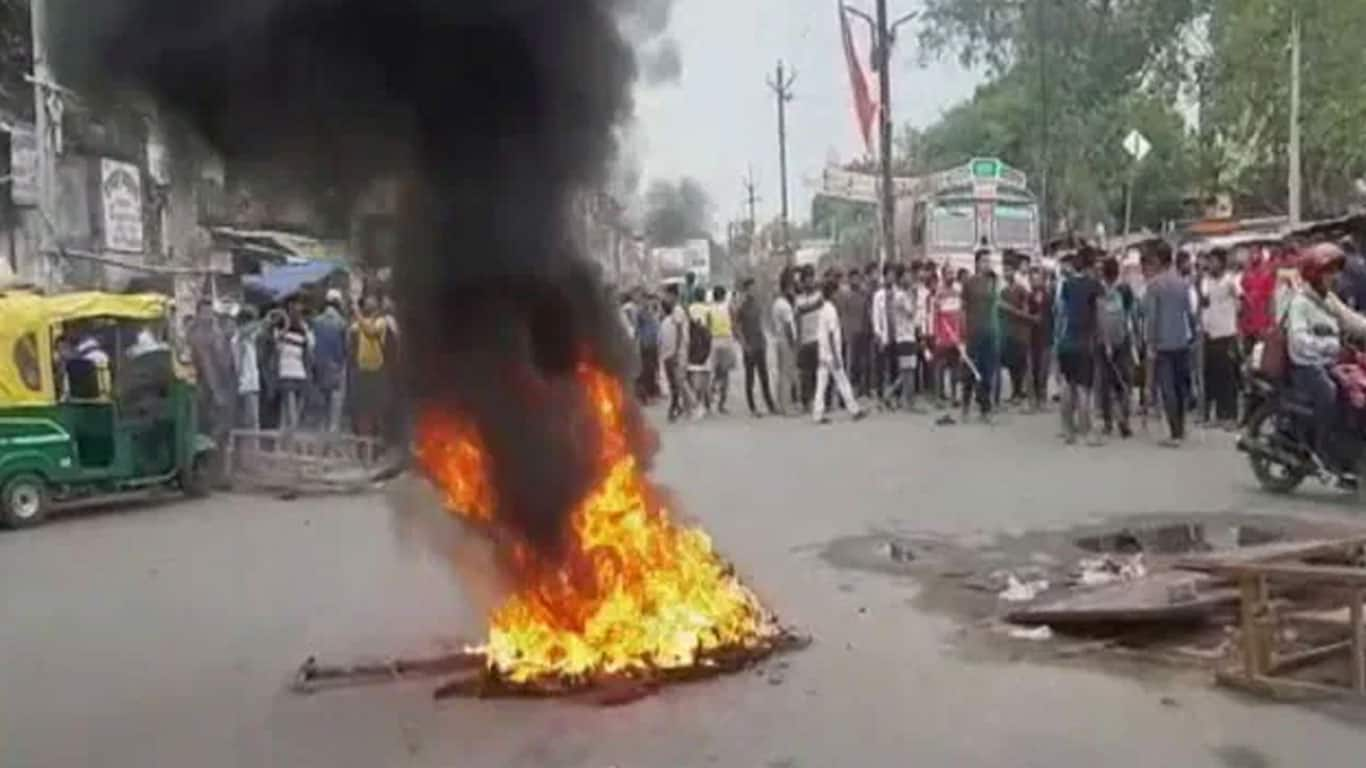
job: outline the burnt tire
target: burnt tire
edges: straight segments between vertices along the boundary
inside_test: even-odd
[[[1248,457],[1252,470],[1262,488],[1268,492],[1280,495],[1288,494],[1297,489],[1308,475],[1303,469],[1287,466],[1249,451]],[[1267,401],[1248,420],[1246,430],[1247,437],[1252,440],[1274,440],[1276,428],[1275,418],[1277,410],[1276,403]]]
[[[50,501],[46,481],[39,475],[25,473],[9,479],[0,490],[0,525],[6,528],[15,529],[34,527],[43,523],[49,510]]]
[[[214,465],[213,451],[202,451],[192,458],[189,466],[181,470],[179,482],[182,491],[191,498],[202,498],[210,495],[212,489]]]

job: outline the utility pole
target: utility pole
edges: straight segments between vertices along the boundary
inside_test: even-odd
[[[774,92],[777,102],[781,200],[780,235],[784,252],[790,253],[788,189],[787,182],[786,120],[785,116],[786,104],[793,100],[792,86],[796,76],[795,70],[789,75],[785,74],[783,61],[779,60],[776,69],[776,78],[768,81],[769,88]]]
[[[55,228],[57,203],[56,198],[56,156],[55,135],[60,125],[53,122],[61,117],[49,113],[49,98],[59,98],[50,68],[47,40],[48,32],[46,0],[30,0],[33,70],[30,79],[34,89],[36,145],[37,149],[37,235],[38,250],[36,264],[41,271],[41,278],[47,289],[54,289],[57,275],[57,248]]]
[[[742,180],[742,184],[746,191],[746,198],[748,217],[748,222],[752,237],[757,230],[757,226],[756,205],[758,200],[757,193],[757,187],[754,181],[752,167],[747,170],[747,176]]]
[[[1046,0],[1036,0],[1037,20],[1037,40],[1039,63],[1040,91],[1040,114],[1039,201],[1039,220],[1040,255],[1046,246],[1050,234],[1049,193],[1050,141],[1048,106],[1049,91],[1048,86],[1046,35]]]
[[[917,12],[911,12],[889,23],[887,0],[876,0],[876,19],[871,19],[861,11],[846,4],[845,9],[867,22],[874,28],[872,59],[873,68],[879,73],[879,142],[880,170],[879,217],[881,221],[883,247],[878,261],[883,264],[895,257],[895,192],[893,176],[893,128],[891,102],[891,54],[895,44],[897,28],[919,16]]]
[[[878,41],[876,55],[880,86],[879,135],[881,178],[880,200],[883,247],[879,261],[880,266],[894,259],[896,250],[895,230],[895,201],[893,181],[893,152],[892,141],[893,137],[890,64],[892,43],[888,20],[887,0],[877,0],[877,15]]]
[[[1291,44],[1291,103],[1290,108],[1288,197],[1289,219],[1291,226],[1297,226],[1301,221],[1302,212],[1301,149],[1301,131],[1300,120],[1301,98],[1301,35],[1299,14],[1297,10],[1292,9]]]

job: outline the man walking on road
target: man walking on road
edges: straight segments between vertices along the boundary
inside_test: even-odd
[[[856,394],[861,396],[867,393],[867,358],[871,325],[867,305],[868,299],[862,287],[861,272],[851,269],[841,284],[835,300],[844,334],[844,358],[850,366],[849,375]]]
[[[866,415],[857,402],[844,367],[843,352],[843,342],[838,312],[833,301],[837,288],[835,281],[827,281],[821,293],[823,303],[816,313],[818,320],[817,349],[818,367],[812,405],[813,418],[817,424],[828,424],[828,419],[825,415],[825,394],[832,378],[845,407],[856,422]]]
[[[1155,366],[1155,374],[1170,429],[1170,438],[1163,444],[1172,447],[1178,447],[1185,439],[1185,415],[1189,394],[1190,378],[1191,342],[1195,335],[1195,321],[1191,303],[1189,283],[1174,269],[1171,247],[1164,242],[1157,245],[1156,261],[1160,273],[1148,285],[1144,296],[1147,344],[1150,364]]]
[[[343,313],[344,298],[340,290],[330,288],[326,293],[324,310],[312,320],[311,327],[315,340],[315,353],[313,359],[313,380],[322,402],[326,431],[334,433],[341,431],[342,420],[346,393],[347,361],[348,355],[347,340],[349,325]]]
[[[1029,357],[1030,335],[1035,318],[1028,310],[1029,291],[1021,281],[1018,272],[1023,256],[1007,250],[1003,263],[1004,284],[1001,291],[1000,307],[1005,328],[1001,357],[1003,366],[1010,376],[1011,392],[1010,405],[1019,405],[1023,403],[1028,388],[1026,382]]]
[[[814,394],[816,373],[819,364],[818,351],[819,323],[818,313],[826,302],[816,282],[814,267],[806,266],[800,269],[800,291],[794,306],[799,333],[800,346],[798,350],[797,363],[800,374],[801,392],[803,407],[809,409]]]
[[[731,375],[738,362],[738,355],[733,325],[733,312],[725,287],[715,286],[712,293],[712,302],[708,305],[707,312],[708,329],[712,339],[712,384],[717,396],[717,412],[724,415],[728,412],[727,405]]]
[[[1075,444],[1079,436],[1092,441],[1091,407],[1095,381],[1098,311],[1104,288],[1094,275],[1095,253],[1089,248],[1083,248],[1073,257],[1075,271],[1063,284],[1060,291],[1059,306],[1062,326],[1059,330],[1058,357],[1064,384],[1061,418],[1064,438],[1068,444]]]
[[[746,278],[740,284],[739,300],[735,312],[735,322],[743,349],[744,367],[744,384],[747,404],[750,412],[756,418],[762,415],[755,406],[754,387],[756,377],[761,388],[762,396],[770,414],[777,413],[770,390],[767,356],[767,343],[763,326],[763,312],[754,288],[754,279]]]
[[[686,382],[687,356],[689,345],[689,316],[680,303],[679,289],[677,285],[669,285],[666,289],[662,303],[663,317],[660,328],[660,353],[670,393],[670,403],[667,415],[670,422],[693,411],[693,398]]]
[[[775,336],[777,371],[777,402],[781,413],[798,413],[796,392],[798,380],[796,362],[799,339],[793,303],[794,288],[791,270],[784,269],[780,276],[778,292],[771,310]]]
[[[1230,427],[1236,424],[1238,408],[1238,310],[1241,299],[1241,286],[1237,277],[1228,270],[1226,251],[1217,247],[1208,254],[1209,274],[1203,279],[1202,302],[1202,326],[1204,334],[1203,365],[1206,397],[1204,401],[1205,411],[1202,415],[1207,424],[1211,423],[1211,408],[1222,426]]]
[[[1000,356],[999,293],[997,279],[989,264],[990,250],[982,249],[975,254],[975,273],[963,286],[963,301],[967,340],[967,355],[972,364],[976,380],[975,393],[983,422],[990,421],[995,382]],[[970,403],[966,395],[962,413],[966,419],[970,409]]]
[[[1119,435],[1125,439],[1131,437],[1130,416],[1133,385],[1136,302],[1131,286],[1120,280],[1120,268],[1117,259],[1107,258],[1103,264],[1102,273],[1104,292],[1101,298],[1098,317],[1099,323],[1098,371],[1101,415],[1104,423],[1103,433],[1108,436],[1114,432],[1117,410]]]

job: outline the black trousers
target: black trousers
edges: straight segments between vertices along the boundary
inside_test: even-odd
[[[857,396],[865,396],[869,394],[873,377],[872,372],[873,338],[870,332],[861,332],[854,335],[851,342],[846,342],[847,349],[846,360],[849,361],[851,383]]]
[[[1030,393],[1035,407],[1041,407],[1048,401],[1048,385],[1050,369],[1050,348],[1046,341],[1031,341],[1028,351],[1028,362],[1030,374]]]
[[[777,412],[772,398],[767,361],[767,346],[762,344],[752,348],[746,348],[744,352],[744,374],[746,398],[750,413],[757,413],[753,390],[756,378],[760,385],[763,398],[769,413]]]
[[[1127,430],[1130,419],[1132,383],[1134,379],[1134,371],[1133,358],[1128,343],[1112,349],[1109,354],[1102,348],[1097,351],[1097,363],[1099,378],[1099,388],[1101,415],[1107,430],[1113,427],[1117,409],[1119,422],[1122,431]]]
[[[664,368],[670,392],[670,403],[667,416],[671,419],[684,415],[687,402],[683,389],[686,385],[680,372],[680,362],[677,357],[664,360]]]
[[[817,342],[803,344],[798,350],[797,361],[799,373],[799,381],[803,406],[806,411],[810,411],[815,391],[817,368],[819,364],[819,355]]]
[[[1026,342],[1007,336],[1003,340],[1001,359],[1002,366],[1008,373],[1010,377],[1010,402],[1016,402],[1022,401],[1028,388],[1026,380],[1028,365],[1028,355]],[[995,393],[998,404],[1000,400],[1000,380],[999,375]]]
[[[1238,393],[1238,383],[1237,340],[1235,336],[1220,338],[1205,338],[1204,351],[1204,378],[1206,390],[1204,418],[1208,421],[1212,409],[1220,421],[1234,421],[1237,417]]]
[[[658,346],[651,345],[640,347],[641,359],[641,369],[637,379],[637,398],[643,401],[648,401],[660,396],[658,377],[659,369]]]
[[[1156,357],[1155,375],[1170,429],[1172,438],[1179,440],[1185,437],[1185,417],[1187,404],[1191,387],[1190,368],[1191,355],[1188,349],[1158,350]]]

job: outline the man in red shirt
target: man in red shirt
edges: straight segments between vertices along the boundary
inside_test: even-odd
[[[1242,295],[1242,305],[1239,318],[1239,331],[1243,342],[1245,354],[1250,354],[1252,346],[1273,326],[1274,300],[1277,275],[1277,266],[1267,253],[1267,248],[1257,246],[1252,249],[1241,279]]]

